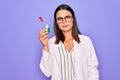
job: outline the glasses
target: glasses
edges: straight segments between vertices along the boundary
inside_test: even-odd
[[[64,18],[66,22],[70,22],[72,20],[72,16],[68,16],[70,15],[63,17],[65,18],[60,17],[56,18],[56,19],[59,24],[62,23],[63,23]]]

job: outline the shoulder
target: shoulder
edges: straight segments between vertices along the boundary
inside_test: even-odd
[[[93,43],[90,37],[85,35],[79,35],[80,40],[81,42],[79,43],[81,43],[87,46],[88,47],[92,47],[90,46],[94,47],[93,44]]]
[[[90,37],[85,35],[79,35],[80,41],[82,42],[86,41],[84,42],[88,41],[91,41]]]
[[[80,44],[81,43],[85,45],[87,45],[87,46],[92,44],[92,41],[90,37],[85,35],[79,35],[80,40]]]

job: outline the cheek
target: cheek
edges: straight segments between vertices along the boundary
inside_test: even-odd
[[[70,23],[69,21],[69,25],[73,26],[73,18]]]
[[[72,28],[73,26],[73,21],[69,23],[69,27]]]
[[[70,23],[71,27],[73,27],[73,22]]]
[[[61,31],[62,29],[62,25],[58,24],[58,27]]]

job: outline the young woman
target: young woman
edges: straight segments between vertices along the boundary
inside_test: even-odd
[[[98,67],[98,63],[95,51],[92,43],[90,38],[84,35],[83,35],[79,32],[76,20],[75,15],[71,7],[65,4],[62,4],[57,7],[54,14],[54,28],[55,36],[49,39],[48,38],[48,34],[45,29],[40,30],[39,39],[41,42],[43,46],[43,54],[40,63],[40,68],[45,75],[49,77],[51,76],[51,80],[99,80],[99,75],[97,67]]]

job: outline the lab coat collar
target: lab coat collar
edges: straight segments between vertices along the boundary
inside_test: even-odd
[[[78,45],[79,43],[77,41],[73,40],[74,47]],[[60,40],[58,44],[59,46],[64,43]]]
[[[73,40],[74,47],[72,48],[75,49],[76,49],[80,43],[76,42],[78,41]],[[62,45],[64,48],[63,42],[60,40],[59,44],[58,42],[58,46],[60,49]],[[71,52],[71,51],[70,50],[70,52]]]

